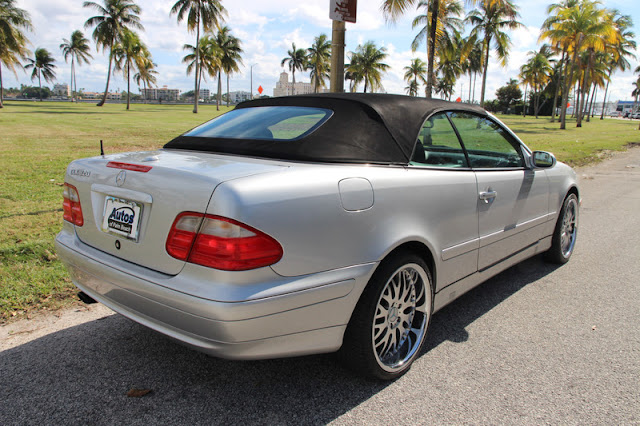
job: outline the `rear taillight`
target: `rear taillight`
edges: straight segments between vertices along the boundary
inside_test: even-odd
[[[81,205],[79,195],[77,189],[72,185],[65,183],[63,190],[63,219],[77,226],[83,226],[84,223]]]
[[[282,259],[283,251],[279,243],[271,237],[253,228],[234,220],[222,217],[189,212],[179,214],[169,233],[166,245],[167,252],[173,257],[193,263],[217,269],[235,271],[248,270],[271,265]]]

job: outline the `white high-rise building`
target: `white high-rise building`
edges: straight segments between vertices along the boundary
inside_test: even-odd
[[[294,87],[294,84],[288,80],[288,72],[281,72],[279,81],[276,84],[276,86],[273,90],[273,97],[282,96],[305,94],[309,94],[314,93],[314,88],[312,83],[302,82],[296,82]],[[327,92],[327,89],[320,88],[319,91],[320,93]]]

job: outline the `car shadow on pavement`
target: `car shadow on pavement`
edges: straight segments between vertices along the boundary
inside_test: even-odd
[[[0,424],[234,424],[327,424],[386,388],[390,383],[374,382],[355,376],[336,363],[331,355],[312,356],[286,359],[245,362],[216,359],[188,349],[119,315],[113,315],[54,333],[0,353]],[[433,349],[445,341],[464,342],[469,338],[464,328],[527,285],[556,269],[536,257],[506,271],[463,296],[434,316],[425,350]],[[152,390],[141,398],[128,397],[127,392],[133,388]],[[420,376],[410,373],[401,380],[421,380]]]

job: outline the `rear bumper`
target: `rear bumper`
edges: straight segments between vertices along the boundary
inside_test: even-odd
[[[194,288],[193,277],[188,277],[188,267],[181,274],[171,277],[137,266],[87,246],[78,240],[72,228],[66,226],[56,239],[56,251],[66,265],[76,286],[90,296],[120,314],[196,349],[219,357],[233,359],[255,359],[292,356],[335,351],[341,346],[344,331],[361,292],[375,268],[375,264],[361,265],[304,277],[284,278],[270,272],[265,275],[273,277],[273,286],[267,292],[268,282],[238,284],[246,295],[253,295],[244,300],[229,302],[210,299],[216,295],[215,291],[199,294],[188,294],[180,290],[182,280],[186,289]],[[206,282],[209,288],[228,288],[229,283]]]

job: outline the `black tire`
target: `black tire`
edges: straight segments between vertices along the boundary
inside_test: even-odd
[[[551,247],[545,254],[545,259],[550,262],[558,264],[564,264],[568,262],[574,250],[577,237],[579,212],[579,205],[577,197],[574,193],[570,193],[565,199],[554,230]]]
[[[385,380],[391,380],[399,377],[405,373],[419,354],[425,340],[433,311],[434,292],[430,271],[423,259],[411,252],[401,251],[383,261],[371,278],[356,307],[346,330],[343,345],[339,352],[340,359],[352,369],[365,376]]]

